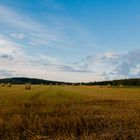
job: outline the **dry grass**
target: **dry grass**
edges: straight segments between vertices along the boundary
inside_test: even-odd
[[[136,140],[140,140],[140,88],[108,88],[106,87],[102,88],[98,87],[70,86],[47,86],[33,86],[31,90],[25,90],[23,86],[14,86],[11,88],[4,87],[0,87],[0,140],[24,140],[28,139],[35,140],[39,139],[70,140]]]

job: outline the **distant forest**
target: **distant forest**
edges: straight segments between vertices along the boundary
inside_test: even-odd
[[[32,78],[27,78],[22,77],[18,78],[10,78],[0,79],[0,83],[4,83],[5,84],[9,83],[14,84],[23,84],[28,83],[35,84],[39,84],[54,85],[66,85],[64,84],[71,85],[89,85],[87,86],[97,85],[106,86],[104,85],[113,86],[140,86],[140,78],[130,79],[122,79],[118,80],[104,81],[96,82],[98,81],[90,82],[74,83],[67,82],[63,82],[55,81],[47,80]]]
[[[103,85],[118,86],[140,86],[140,78],[136,78],[134,79],[122,79],[118,80],[104,81],[98,82],[94,81],[96,82],[92,82],[82,83],[85,85],[90,85],[88,86],[95,85]]]
[[[0,79],[0,83],[5,83],[5,84],[9,83],[14,84],[23,84],[27,83],[36,84],[53,84],[51,85],[60,84],[65,84],[65,82],[53,81],[49,80],[45,80],[41,79],[32,78],[18,77],[20,78],[17,77],[15,78],[10,78]],[[66,84],[70,84],[72,83],[68,83]]]

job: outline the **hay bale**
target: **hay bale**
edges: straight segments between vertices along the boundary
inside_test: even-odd
[[[11,87],[12,85],[13,84],[9,83],[8,82],[7,87]]]
[[[30,90],[31,88],[31,83],[25,83],[25,88],[26,90]]]
[[[124,85],[120,84],[122,85],[119,85],[120,88],[124,87]]]
[[[107,87],[111,87],[111,84],[108,84]]]
[[[5,83],[1,83],[1,86],[5,86]]]

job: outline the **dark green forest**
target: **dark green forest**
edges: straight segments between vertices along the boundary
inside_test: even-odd
[[[33,78],[17,77],[15,78],[8,78],[0,79],[0,83],[4,83],[5,84],[9,83],[14,84],[23,84],[27,83],[36,84],[54,85],[66,85],[64,84],[71,85],[87,85],[89,86],[96,85],[107,86],[105,85],[112,86],[140,86],[140,78],[128,79],[113,80],[107,81],[102,81],[86,82],[78,83],[62,82],[56,81],[46,80]]]
[[[18,77],[14,78],[8,78],[0,79],[0,83],[4,83],[5,84],[9,83],[14,84],[23,84],[27,83],[36,84],[44,84],[49,85],[50,84],[54,85],[59,84],[57,85],[65,84],[65,82],[54,81],[48,80],[39,79],[33,78]],[[68,83],[66,84],[70,84],[72,83]]]
[[[140,78],[135,78],[133,79],[121,79],[117,80],[103,81],[98,82],[94,81],[96,82],[92,82],[82,83],[85,85],[90,85],[88,86],[97,85],[101,85],[105,86],[103,85],[114,86],[140,86]]]

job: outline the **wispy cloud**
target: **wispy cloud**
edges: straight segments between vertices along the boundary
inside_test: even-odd
[[[11,33],[12,38],[13,37],[20,38],[26,35],[29,40],[29,41],[37,43],[36,44],[36,45],[40,45],[44,44],[47,45],[48,41],[46,40],[53,41],[59,41],[59,39],[49,31],[48,32],[49,28],[48,26],[46,29],[45,25],[40,24],[40,23],[30,19],[30,18],[22,14],[20,14],[11,9],[11,8],[3,6],[0,6],[0,23],[9,27],[10,28],[9,31],[13,29],[17,30],[15,31],[20,31],[23,33],[18,35],[15,33]]]
[[[42,17],[38,18],[32,13],[31,15],[24,12],[13,7],[3,6],[5,5],[0,5],[0,31],[1,29],[0,38],[0,77],[20,76],[24,76],[40,78],[56,80],[65,81],[84,81],[105,80],[128,77],[136,77],[140,76],[140,49],[134,50],[128,52],[124,52],[106,51],[101,53],[97,53],[92,49],[97,46],[94,42],[94,37],[92,33],[88,28],[76,19],[64,13],[66,12],[62,5],[58,4],[53,0],[42,0],[40,3],[60,10],[61,14],[56,14],[55,12],[43,11],[39,13]],[[77,58],[77,54],[84,58],[78,61],[73,59],[74,54]],[[67,55],[72,47],[72,54]],[[54,51],[47,49],[49,48],[54,48]],[[85,51],[88,51],[90,55],[86,54]],[[56,50],[59,50],[59,55],[55,55],[58,54]],[[62,59],[61,55],[64,55],[63,59]],[[66,57],[70,61],[65,60]],[[64,50],[68,53],[66,55]],[[49,54],[50,51],[53,54]]]
[[[24,33],[10,33],[12,34],[8,34],[15,39],[21,40],[19,39],[24,39],[25,35]]]
[[[25,35],[28,41],[27,44],[39,46],[41,45],[49,47],[65,47],[70,46],[72,47],[76,45],[80,45],[85,47],[91,41],[90,45],[93,43],[90,34],[91,33],[87,31],[86,27],[74,19],[70,17],[64,16],[66,15],[61,16],[50,13],[45,13],[46,19],[45,17],[44,24],[38,21],[33,19],[32,17],[26,16],[22,13],[17,12],[13,9],[9,7],[4,6],[0,6],[0,23],[4,26],[8,27],[12,32],[13,33],[10,33],[11,36],[18,39],[23,39]],[[13,30],[15,30],[22,33],[18,34],[14,33]]]
[[[76,75],[82,75],[82,72],[85,76],[86,71],[77,67],[74,67],[74,66],[70,64],[66,64],[58,59],[47,55],[41,54],[31,55],[33,56],[28,55],[24,49],[24,46],[22,46],[17,43],[15,43],[11,40],[7,38],[1,36],[0,39],[0,65],[1,77],[20,76],[26,76],[30,77],[43,78],[47,79],[47,78],[55,80],[63,80],[60,78],[64,77],[63,81],[66,81],[66,79],[69,79],[71,82],[73,78],[68,76],[76,73],[78,74]]]
[[[18,76],[41,77],[47,79],[47,78],[57,80],[64,80],[72,81],[75,79],[77,82],[81,76],[82,80],[82,72],[86,80],[89,76],[85,73],[91,73],[87,70],[71,64],[50,56],[45,52],[41,53],[37,53],[33,54],[28,52],[27,46],[34,46],[38,47],[42,46],[49,47],[75,47],[77,44],[81,47],[85,47],[90,42],[88,38],[87,34],[89,34],[85,27],[75,20],[70,17],[66,17],[65,15],[61,16],[56,15],[49,13],[45,13],[47,20],[52,24],[48,24],[48,22],[43,23],[33,19],[32,17],[27,16],[22,13],[18,12],[14,9],[10,7],[2,6],[1,4],[0,9],[0,21],[2,28],[1,27],[0,44],[0,62],[1,66],[0,69],[4,74],[5,69],[5,75],[10,76]],[[72,78],[70,75],[79,75],[79,78]],[[50,1],[50,3],[54,3],[54,1]],[[19,42],[23,40],[25,43]],[[59,6],[56,3],[55,6]]]
[[[18,54],[20,55],[25,52],[23,50],[22,48],[22,45],[16,43],[8,39],[7,38],[7,37],[1,35],[0,38],[0,54],[16,55]]]
[[[24,76],[40,78],[56,80],[71,81],[84,81],[105,80],[116,79],[121,78],[136,77],[140,76],[140,51],[139,49],[124,53],[121,53],[109,51],[108,52],[100,53],[88,56],[80,61],[72,63],[66,63],[62,61],[58,58],[52,57],[47,54],[42,54],[38,53],[31,56],[27,53],[23,46],[19,44],[14,42],[10,39],[7,38],[3,36],[0,36],[0,70],[1,75],[9,77],[10,76]]]
[[[6,71],[5,69],[3,70],[0,69],[0,78],[11,77],[13,76],[11,71]]]

